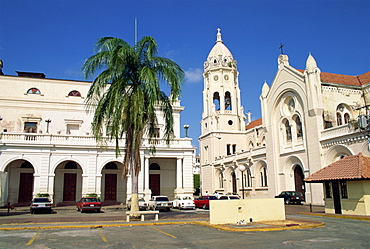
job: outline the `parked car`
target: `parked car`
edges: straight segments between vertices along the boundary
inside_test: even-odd
[[[170,210],[172,207],[172,203],[167,196],[152,196],[148,204],[149,208],[149,209],[156,210],[161,210],[170,211]]]
[[[218,198],[220,200],[231,200],[240,199],[240,197],[236,195],[223,195]]]
[[[82,211],[80,212],[89,211],[94,211],[98,213],[101,211],[101,203],[99,199],[95,197],[82,197],[81,200],[76,203],[76,207],[77,211]]]
[[[194,202],[195,206],[199,208],[208,209],[209,207],[209,201],[212,200],[217,200],[217,197],[213,195],[204,195],[194,200]]]
[[[50,199],[46,197],[34,197],[30,204],[30,213],[33,214],[40,211],[46,211],[47,213],[51,213],[52,209],[51,210],[52,205]]]
[[[191,195],[179,195],[175,197],[172,203],[174,208],[183,209],[195,209],[195,205],[193,200],[193,196]]]
[[[302,200],[304,203],[305,199],[305,198],[302,192],[296,191],[284,191],[279,194],[280,195],[275,196],[275,198],[284,198],[284,203],[287,204],[293,203],[300,204],[301,204]]]
[[[139,209],[142,210],[147,210],[148,208],[148,204],[146,203],[144,198],[139,198],[138,202],[139,204]],[[127,202],[127,209],[130,210],[131,210],[131,197]]]

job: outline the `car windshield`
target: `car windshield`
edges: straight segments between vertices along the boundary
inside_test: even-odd
[[[186,196],[182,199],[185,200],[191,200],[191,197],[190,196]]]
[[[304,195],[300,192],[294,192],[291,194],[298,196],[302,196]]]
[[[97,198],[86,198],[82,201],[87,202],[98,202]]]
[[[239,199],[239,197],[235,196],[230,196],[229,199]]]
[[[168,201],[168,198],[166,197],[160,197],[156,198],[156,201]]]
[[[49,202],[49,199],[47,198],[36,198],[32,201],[35,202]]]
[[[217,197],[215,196],[208,196],[207,199],[212,200],[217,200]]]
[[[141,198],[137,201],[141,202],[145,202],[146,201],[142,198]]]

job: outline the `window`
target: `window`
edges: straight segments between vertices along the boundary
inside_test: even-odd
[[[236,144],[233,144],[232,147],[232,153],[235,154],[236,154]]]
[[[261,169],[260,176],[260,186],[263,187],[267,187],[267,172],[266,167],[262,167]]]
[[[155,128],[154,137],[155,138],[159,138],[160,136],[160,128]]]
[[[104,168],[107,169],[113,170],[117,170],[118,168],[116,164],[117,163],[112,162],[108,162],[110,163],[106,164]]]
[[[220,97],[218,92],[215,92],[213,95],[213,103],[215,107],[215,110],[218,111],[220,110]]]
[[[336,114],[337,118],[337,124],[338,126],[342,125],[342,118],[340,113],[338,113]]]
[[[292,140],[292,137],[291,128],[289,124],[289,122],[287,119],[284,124],[285,125],[286,139],[288,141]]]
[[[27,92],[27,94],[41,94],[40,90],[36,88],[30,88]]]
[[[223,172],[220,172],[219,175],[219,180],[218,178],[219,182],[219,188],[223,188],[224,187],[223,182]]]
[[[324,183],[325,187],[325,194],[326,198],[332,198],[330,184],[330,182],[326,182]]]
[[[68,161],[65,165],[65,167],[63,168],[68,169],[77,169],[77,164],[73,161]]]
[[[245,185],[247,188],[251,188],[252,186],[252,178],[250,169],[245,170],[247,171],[247,174],[245,178],[244,178],[246,181]]]
[[[348,198],[347,185],[346,181],[340,181],[341,195],[342,198],[346,199]]]
[[[227,145],[227,155],[231,155],[231,150],[230,146],[232,145],[228,144]]]
[[[350,119],[350,115],[347,113],[345,113],[344,116],[344,120],[345,124],[348,124]]]
[[[37,131],[37,123],[35,122],[25,122],[24,127],[24,132],[27,133],[36,133]]]
[[[151,163],[149,166],[149,170],[160,170],[160,168],[159,164],[155,163]]]
[[[226,92],[225,95],[225,110],[232,110],[231,101],[231,96],[230,92]]]
[[[77,135],[79,130],[79,125],[77,124],[67,124],[67,134],[70,135]]]
[[[69,92],[68,96],[70,96],[81,97],[81,93],[78,91],[76,90],[72,90],[74,91]]]
[[[295,119],[296,127],[296,133],[298,138],[303,136],[302,129],[302,124],[300,120],[300,118],[298,115]]]

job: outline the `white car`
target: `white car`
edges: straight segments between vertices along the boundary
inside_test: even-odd
[[[180,195],[175,197],[172,203],[174,208],[183,209],[195,209],[195,205],[193,200],[194,200],[193,196],[189,195]]]
[[[172,207],[172,202],[170,201],[169,200],[167,196],[152,196],[152,197],[149,201],[148,205],[148,209],[157,210],[163,210],[169,212]]]

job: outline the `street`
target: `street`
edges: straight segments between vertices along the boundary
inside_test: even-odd
[[[233,232],[221,231],[210,227],[192,224],[169,224],[159,225],[155,223],[143,226],[136,226],[137,221],[124,226],[104,227],[95,222],[91,222],[91,228],[50,229],[44,230],[22,230],[0,231],[0,248],[57,248],[187,248],[228,248],[232,247],[239,248],[368,248],[368,236],[370,232],[370,222],[366,221],[305,215],[299,215],[298,212],[305,212],[310,207],[301,205],[287,205],[286,211],[293,214],[287,214],[287,218],[301,219],[325,222],[325,227],[281,231],[259,232]],[[26,222],[30,217],[35,221],[41,221],[49,216],[68,217],[72,220],[79,221],[78,217],[114,218],[122,215],[122,210],[111,210],[101,214],[70,212],[66,210],[57,213],[32,215],[28,214],[19,214]],[[194,210],[174,210],[170,212],[160,212],[160,219],[183,219],[189,217],[203,217],[208,215],[208,211],[200,209]],[[8,220],[6,216],[1,216],[1,225]],[[13,219],[22,219],[13,217]]]

